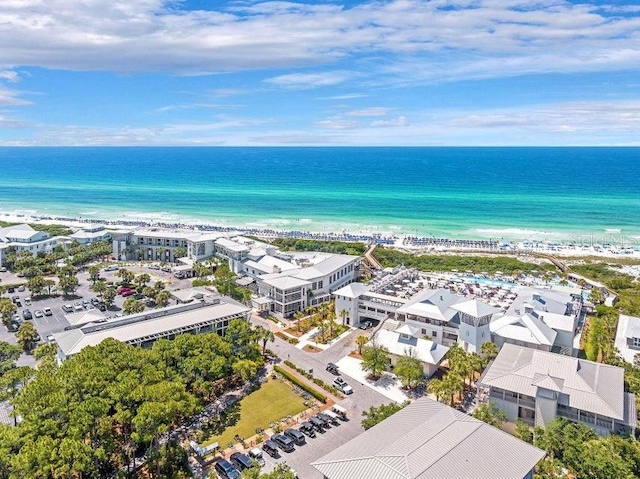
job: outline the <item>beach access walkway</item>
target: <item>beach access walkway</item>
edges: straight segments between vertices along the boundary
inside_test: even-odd
[[[382,269],[382,267],[380,263],[373,257],[372,253],[376,246],[376,243],[372,243],[368,248],[364,254],[365,259],[369,265],[372,269]]]

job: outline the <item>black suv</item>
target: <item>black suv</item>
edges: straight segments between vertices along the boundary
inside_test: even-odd
[[[339,369],[337,365],[333,363],[328,363],[325,369],[333,374],[338,375],[339,373]]]
[[[245,454],[238,452],[236,452],[230,455],[230,460],[236,468],[240,471],[251,468],[253,464],[252,460]]]
[[[23,312],[23,316],[24,320],[31,320],[33,317],[31,312],[29,309],[25,309]]]
[[[274,458],[276,458],[280,457],[279,451],[278,450],[278,446],[275,442],[271,440],[268,440],[263,443],[262,450]]]
[[[271,439],[285,452],[293,452],[295,448],[294,447],[294,443],[292,439],[282,434],[274,434]]]
[[[313,428],[318,432],[323,433],[325,429],[326,425],[325,421],[320,418],[316,416],[312,416],[309,420],[308,422],[312,424]]]
[[[215,465],[215,470],[218,475],[224,479],[240,479],[240,473],[230,462],[222,458],[217,461]]]
[[[303,433],[296,429],[290,429],[292,428],[284,430],[284,435],[290,438],[298,446],[306,444],[306,439]]]

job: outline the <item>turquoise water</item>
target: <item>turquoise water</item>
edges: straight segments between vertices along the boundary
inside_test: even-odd
[[[152,219],[187,222],[198,221],[226,225],[321,231],[383,232],[467,238],[502,238],[520,239],[540,237],[569,240],[578,235],[619,234],[640,237],[640,148],[0,148],[0,211],[104,219]]]

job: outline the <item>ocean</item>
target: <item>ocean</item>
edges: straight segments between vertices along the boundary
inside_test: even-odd
[[[640,239],[640,148],[323,148],[317,147],[267,148],[102,147],[76,148],[45,147],[41,148],[0,148],[0,220],[3,213],[123,220],[155,220],[165,222],[204,222],[218,225],[323,232],[353,232],[477,239],[540,239],[574,241],[596,238],[597,243],[623,236],[637,243]]]

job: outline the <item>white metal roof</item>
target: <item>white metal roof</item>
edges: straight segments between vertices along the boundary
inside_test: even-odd
[[[311,464],[328,479],[465,479],[476,478],[521,479],[546,455],[543,451],[485,423],[428,398],[420,398],[397,413]]]
[[[502,389],[534,397],[536,396],[537,387],[534,383],[542,375],[563,380],[561,391],[568,399],[568,406],[618,420],[624,420],[624,370],[621,368],[558,354],[522,347],[507,343],[502,348],[496,358],[485,371],[481,380],[483,385]]]
[[[450,307],[455,310],[474,317],[479,318],[486,316],[493,315],[500,310],[488,304],[481,301],[474,299],[469,300],[457,303]]]
[[[93,322],[106,320],[106,315],[98,309],[93,309],[74,313],[66,314],[65,317],[70,324],[71,325],[76,326]]]
[[[333,292],[333,296],[341,296],[355,299],[359,297],[364,293],[368,292],[369,288],[365,285],[361,283],[351,283]]]
[[[499,318],[493,319],[489,325],[491,333],[504,338],[529,343],[542,345],[553,346],[555,340],[558,333],[551,328],[541,320],[528,314],[519,316],[505,315]]]
[[[144,338],[195,327],[199,324],[228,317],[241,317],[251,310],[245,307],[230,303],[220,303],[215,305],[198,307],[191,307],[187,305],[154,311],[159,316],[146,318],[144,313],[137,315],[127,316],[95,326],[87,326],[77,329],[53,334],[56,343],[66,357],[79,352],[86,346],[95,346],[107,338],[112,338],[122,342],[133,343]],[[172,309],[181,312],[172,313]]]
[[[630,338],[636,337],[640,338],[640,318],[626,315],[620,315],[619,317],[614,346],[619,352],[620,357],[627,362],[633,364],[634,358],[636,354],[640,354],[640,350],[631,348],[627,345],[627,339]]]
[[[264,280],[264,283],[278,289],[282,290],[286,290],[295,288],[299,288],[303,286],[308,286],[312,283],[290,276],[283,276],[281,277],[273,278]]]
[[[408,350],[412,349],[415,356],[424,363],[432,365],[436,365],[440,363],[448,351],[448,347],[426,340],[412,336],[407,337],[403,337],[400,332],[381,329],[375,334],[375,340],[379,346],[383,346],[392,354],[396,356],[403,356],[407,355]]]

